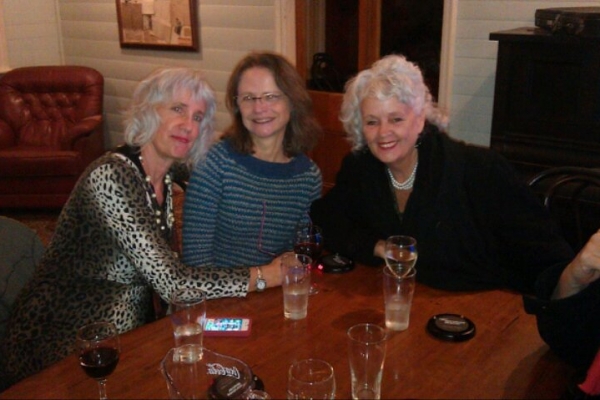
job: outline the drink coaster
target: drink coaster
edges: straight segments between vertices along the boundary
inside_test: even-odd
[[[354,268],[354,263],[349,259],[338,254],[331,254],[325,256],[321,258],[319,268],[325,273],[342,273],[350,271]]]
[[[459,342],[468,340],[474,337],[476,331],[475,324],[469,319],[461,315],[446,313],[432,316],[427,324],[427,331],[437,338],[442,340],[449,341]]]

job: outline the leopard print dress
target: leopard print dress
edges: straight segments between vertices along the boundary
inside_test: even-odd
[[[152,289],[166,302],[175,289],[183,287],[195,287],[203,289],[209,298],[245,296],[249,286],[249,268],[226,269],[190,268],[181,263],[163,236],[157,223],[156,212],[149,204],[145,175],[130,159],[112,151],[97,160],[82,175],[61,213],[53,238],[32,279],[21,292],[14,305],[5,339],[0,348],[0,390],[72,353],[77,328],[85,324],[102,320],[113,322],[121,333],[142,325],[153,318]],[[164,201],[171,205],[171,198]]]

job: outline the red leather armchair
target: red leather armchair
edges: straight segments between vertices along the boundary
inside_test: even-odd
[[[13,69],[0,78],[0,207],[39,208],[55,208],[63,206],[81,173],[88,164],[104,152],[103,123],[103,98],[104,78],[99,72],[91,68],[80,66],[38,66]]]

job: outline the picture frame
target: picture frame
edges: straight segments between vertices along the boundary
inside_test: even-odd
[[[198,0],[116,0],[119,37],[121,48],[138,48],[160,50],[169,50],[199,52],[198,29]]]

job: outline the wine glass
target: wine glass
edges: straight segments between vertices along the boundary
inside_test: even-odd
[[[107,399],[106,390],[106,379],[115,369],[119,360],[120,350],[120,343],[118,333],[114,324],[109,322],[96,322],[84,326],[78,329],[77,334],[77,344],[79,355],[79,361],[81,366],[87,375],[97,380],[99,388],[99,393],[100,399]]]
[[[415,265],[418,257],[417,246],[417,242],[413,237],[400,235],[395,235],[388,238],[385,243],[385,260],[387,268],[397,277],[403,277],[409,273]]]
[[[303,254],[309,256],[312,261],[310,267],[313,278],[309,293],[311,295],[318,293],[319,289],[316,280],[316,274],[322,272],[318,269],[319,259],[323,249],[323,238],[322,231],[320,227],[311,223],[303,223],[296,227],[294,243],[294,252],[297,254]]]

